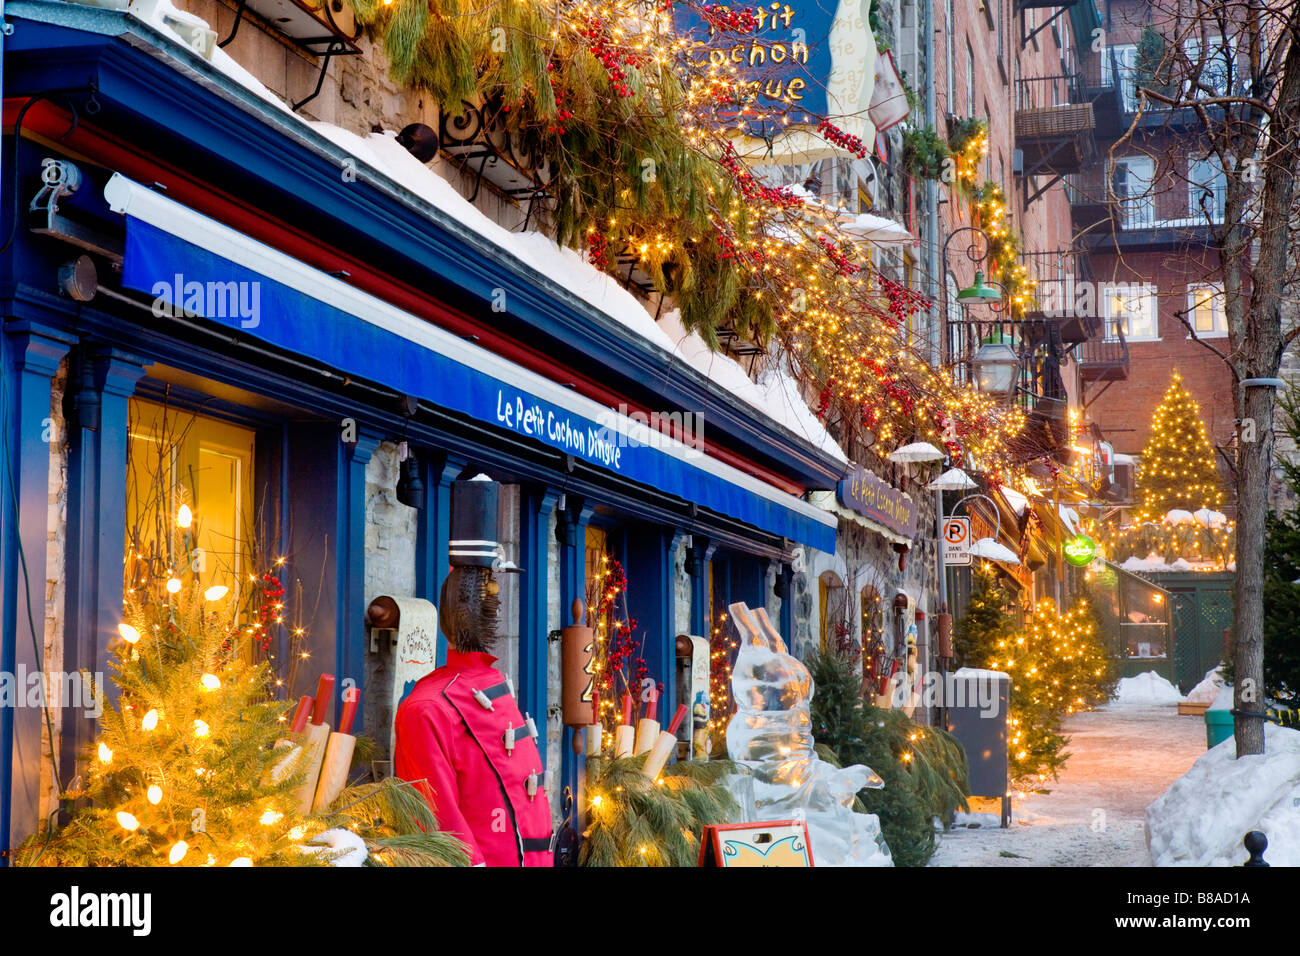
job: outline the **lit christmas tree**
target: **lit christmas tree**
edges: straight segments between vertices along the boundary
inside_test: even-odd
[[[108,866],[309,864],[317,858],[302,854],[298,846],[328,827],[324,820],[307,818],[296,812],[294,792],[302,776],[272,770],[289,751],[274,749],[277,739],[288,736],[284,704],[270,693],[273,675],[267,662],[249,663],[233,648],[231,615],[223,611],[228,589],[218,585],[203,592],[173,576],[163,584],[160,595],[137,589],[126,609],[111,665],[120,696],[115,707],[105,707],[84,790],[73,795],[89,801],[60,832],[39,836],[26,848],[25,863]]]
[[[1110,699],[1118,677],[1097,629],[1096,619],[1085,599],[1081,599],[1063,615],[1050,600],[1040,601],[1033,620],[1022,632],[999,640],[994,655],[985,666],[1011,675],[1011,694],[1008,725],[1008,748],[1011,778],[1020,787],[1035,787],[1057,776],[1069,755],[1062,750],[1068,741],[1060,732],[1063,718],[1070,714],[1091,709]]]
[[[1193,512],[1205,508],[1216,510],[1222,505],[1223,495],[1214,456],[1198,406],[1175,371],[1168,391],[1153,415],[1150,438],[1144,450],[1137,474],[1138,521],[1160,521],[1169,510],[1177,509]]]

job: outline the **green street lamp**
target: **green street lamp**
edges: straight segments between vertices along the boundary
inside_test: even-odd
[[[993,303],[1000,301],[1003,297],[1002,292],[998,289],[985,285],[982,271],[976,271],[973,286],[958,291],[957,296],[958,302],[964,305]]]

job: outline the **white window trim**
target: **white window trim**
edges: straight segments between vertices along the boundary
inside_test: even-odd
[[[1141,288],[1141,294],[1152,299],[1152,335],[1134,336],[1128,331],[1123,338],[1127,344],[1139,343],[1158,342],[1163,341],[1159,334],[1159,309],[1158,290],[1155,285],[1138,285],[1122,286],[1129,292]],[[1115,316],[1111,312],[1112,297],[1115,286],[1105,286],[1102,292],[1102,307],[1104,340],[1111,342],[1118,341],[1119,337],[1111,332],[1114,327]]]
[[[1209,289],[1222,299],[1226,296],[1221,286],[1211,283],[1194,283],[1187,286],[1188,321],[1194,328],[1195,322],[1195,291]],[[1223,322],[1223,328],[1207,332],[1197,331],[1193,334],[1189,332],[1186,338],[1192,340],[1226,338],[1228,334],[1226,323],[1226,311],[1221,304],[1219,311],[1220,316]]]

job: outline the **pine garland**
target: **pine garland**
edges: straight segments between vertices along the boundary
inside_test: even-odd
[[[683,761],[669,765],[655,782],[647,779],[643,773],[645,755],[620,759],[588,758],[589,827],[584,834],[578,865],[597,867],[634,866],[660,866],[697,867],[704,825],[729,822],[737,808],[734,800],[720,781],[725,775],[736,772],[735,766],[725,759],[705,762]]]

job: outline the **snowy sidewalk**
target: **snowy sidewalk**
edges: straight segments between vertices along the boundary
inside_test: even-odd
[[[1201,717],[1177,716],[1176,706],[1142,707],[1112,705],[1104,709],[1072,716],[1064,723],[1071,756],[1058,782],[1049,784],[1052,793],[1014,799],[1011,826],[1002,831],[995,820],[978,829],[956,828],[944,834],[930,866],[1150,866],[1143,830],[1144,810],[1206,751],[1205,726]]]

